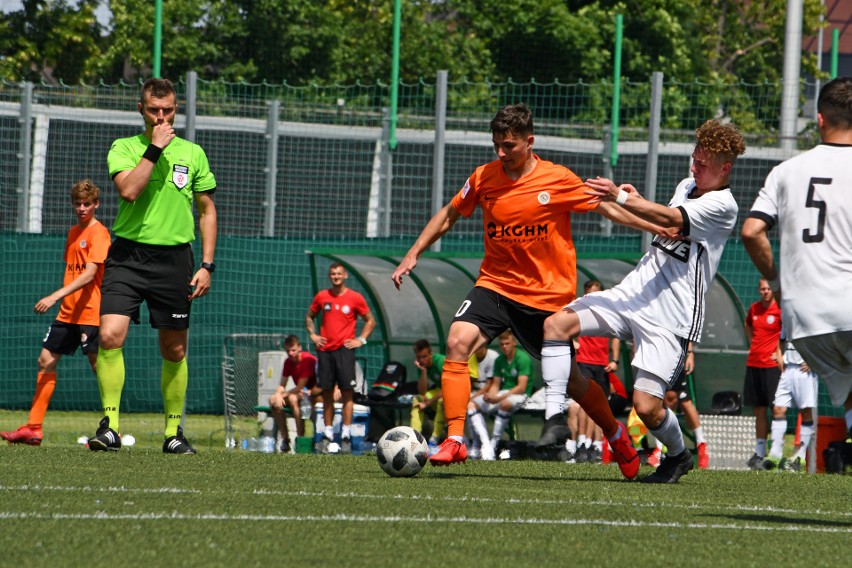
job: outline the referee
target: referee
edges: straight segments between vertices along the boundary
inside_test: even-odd
[[[159,348],[163,359],[161,381],[165,412],[164,453],[195,454],[194,450],[184,436],[180,424],[185,403],[188,375],[186,356],[191,306],[192,301],[208,293],[211,285],[217,228],[216,210],[213,199],[216,183],[202,147],[176,136],[173,126],[177,110],[176,92],[170,81],[153,77],[143,84],[138,109],[144,120],[144,133],[113,141],[107,160],[110,174],[120,195],[119,210],[113,228],[115,239],[105,264],[100,315],[100,346],[97,363],[97,374],[104,416],[89,446],[92,451],[116,451],[121,449],[119,407],[125,376],[123,349],[131,320],[138,325],[141,302],[147,302],[151,326],[158,330]],[[196,268],[191,245],[195,239],[193,200],[198,208],[202,247],[202,263]]]

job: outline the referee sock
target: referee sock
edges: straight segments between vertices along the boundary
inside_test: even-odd
[[[125,379],[125,368],[123,354],[123,348],[111,349],[100,348],[98,352],[96,371],[104,415],[109,418],[110,426],[114,431],[119,432],[119,413],[120,401]]]
[[[542,374],[545,387],[545,421],[564,412],[567,388],[571,369],[571,346],[570,341],[556,340],[544,340],[541,352]]]
[[[455,361],[447,359],[444,363],[442,377],[442,387],[444,414],[446,419],[448,437],[464,437],[464,428],[468,402],[470,397],[471,389],[468,361]]]
[[[41,430],[43,422],[50,400],[55,389],[56,381],[56,372],[42,372],[37,374],[37,383],[36,390],[31,409],[29,415],[28,424],[32,429]]]
[[[180,424],[185,403],[188,378],[188,367],[185,358],[176,363],[164,359],[162,364],[161,387],[164,404],[165,416],[165,438],[177,435],[177,429]]]

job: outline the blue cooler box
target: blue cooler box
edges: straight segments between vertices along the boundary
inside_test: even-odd
[[[370,419],[369,407],[357,404],[354,404],[351,431],[352,451],[353,455],[361,455],[362,451],[362,443],[368,432],[369,421]],[[323,407],[322,403],[315,404],[314,443],[318,443],[322,438],[324,430]],[[340,443],[340,439],[342,420],[342,403],[335,403],[335,413],[333,421],[334,437],[335,442]]]

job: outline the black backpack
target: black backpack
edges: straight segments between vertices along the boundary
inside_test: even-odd
[[[852,468],[852,443],[844,441],[835,441],[829,443],[828,447],[824,450],[823,454],[825,469],[826,473],[836,473],[840,474],[845,473],[848,469]]]
[[[368,400],[376,402],[396,400],[406,382],[407,370],[405,365],[397,361],[388,361],[385,365],[377,378],[370,388],[367,394]]]

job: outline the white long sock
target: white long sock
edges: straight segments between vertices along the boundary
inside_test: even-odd
[[[802,422],[800,432],[800,442],[801,444],[794,456],[793,459],[798,458],[805,459],[808,449],[814,434],[814,422]]]
[[[786,419],[773,419],[771,426],[771,445],[769,455],[771,458],[780,459],[783,455],[784,440],[787,427],[787,423]]]
[[[695,437],[695,441],[696,445],[699,445],[706,442],[703,432],[703,426],[698,426],[693,432]]]
[[[496,418],[495,418],[493,434],[493,439],[500,440],[505,429],[511,416],[510,414],[507,414],[501,411],[499,411]]]
[[[476,436],[482,445],[489,443],[489,436],[484,418],[481,412],[477,411],[469,414],[469,422],[474,431]]]
[[[680,455],[685,449],[685,443],[676,416],[670,409],[666,409],[666,417],[657,428],[648,428],[654,437],[665,445],[668,451],[668,455]]]
[[[564,412],[567,387],[569,380],[571,365],[571,348],[570,341],[552,340],[545,340],[541,351],[542,375],[545,386],[545,420]]]

